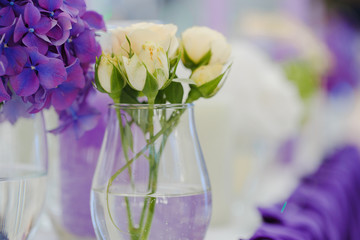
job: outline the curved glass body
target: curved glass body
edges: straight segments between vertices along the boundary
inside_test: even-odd
[[[11,123],[3,118],[1,111],[0,114],[0,143],[0,239],[16,240],[21,239],[29,239],[37,222],[45,201],[47,173],[47,149],[46,134],[43,116],[41,113],[18,119],[15,123]]]
[[[109,109],[108,125],[92,185],[91,202],[92,220],[98,239],[152,239],[156,240],[167,239],[203,239],[210,221],[212,201],[208,176],[194,124],[193,105],[187,104],[183,105],[111,105]]]

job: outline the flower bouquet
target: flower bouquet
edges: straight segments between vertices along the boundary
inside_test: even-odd
[[[225,38],[220,33],[205,27],[194,27],[185,31],[180,42],[176,37],[177,27],[171,24],[138,23],[129,27],[116,29],[110,32],[110,47],[98,58],[95,68],[95,83],[98,90],[108,94],[115,103],[109,107],[109,121],[93,182],[92,190],[91,205],[94,228],[99,239],[181,239],[203,239],[210,219],[211,194],[209,182],[193,122],[192,103],[199,98],[209,98],[215,95],[221,87],[230,67],[224,68],[230,54],[230,48]],[[176,72],[181,59],[190,76],[180,78]]]

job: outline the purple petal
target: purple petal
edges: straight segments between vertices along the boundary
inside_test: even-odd
[[[37,66],[41,64],[45,64],[48,63],[49,59],[49,58],[39,53],[36,48],[29,48],[29,54],[31,62],[32,65]]]
[[[4,84],[2,80],[0,78],[0,102],[6,101],[10,100],[10,96],[6,90],[4,86]]]
[[[28,110],[31,104],[24,102],[21,97],[14,95],[13,95],[11,100],[7,102],[4,104],[3,109],[3,116],[4,114],[6,120],[10,121],[10,123],[15,124],[18,119],[21,118],[27,118],[31,117],[28,112]]]
[[[17,47],[10,47],[4,48],[4,54],[7,59],[8,65],[11,66],[6,69],[6,75],[10,75],[9,76],[17,74],[21,72],[28,59],[28,55],[26,51],[23,47]]]
[[[6,70],[8,65],[8,62],[5,56],[4,55],[0,55],[0,76],[2,76],[6,74]]]
[[[106,30],[105,23],[102,16],[98,13],[94,11],[87,11],[82,17],[83,21],[84,20],[88,23],[90,27],[99,30]]]
[[[67,82],[72,83],[75,87],[80,88],[84,88],[85,86],[85,79],[83,70],[81,67],[79,59],[75,59],[77,60],[71,65],[66,68],[67,74]]]
[[[72,84],[66,83],[64,83],[60,85],[53,91],[52,96],[52,104],[57,111],[60,111],[70,107],[78,95],[79,89],[75,88]]]
[[[15,15],[12,9],[13,8],[7,7],[0,9],[0,26],[8,26],[12,24],[15,18]]]
[[[47,63],[38,65],[37,68],[39,79],[42,86],[47,89],[55,88],[60,84],[65,81],[66,81],[67,75],[66,70],[62,61],[58,59],[53,59],[52,57]]]
[[[47,36],[48,35],[44,35],[35,33],[35,35],[39,38],[43,40],[49,44],[51,44],[51,42]]]
[[[28,33],[28,29],[26,27],[24,23],[21,14],[20,17],[19,17],[17,22],[15,26],[14,35],[14,42],[18,42],[24,35],[24,34]]]
[[[86,9],[86,4],[84,0],[66,0],[62,1],[64,2],[63,6],[60,8],[66,12],[68,12],[74,17],[78,15],[82,16],[85,13]]]
[[[58,20],[58,24],[53,28],[50,31],[47,35],[51,38],[54,39],[52,42],[53,45],[58,46],[64,44],[69,37],[70,37],[71,21],[66,17],[60,17]]]
[[[36,113],[40,111],[44,108],[49,108],[51,103],[51,101],[49,91],[45,90],[44,88],[40,86],[37,92],[34,94],[25,98],[24,102],[25,100],[30,102],[32,105],[29,110],[29,113]]]
[[[33,33],[28,33],[22,40],[23,43],[28,47],[36,47],[41,54],[45,54],[48,50],[48,43],[47,43],[43,40],[39,38]]]
[[[10,83],[13,89],[18,96],[27,96],[31,95],[35,93],[39,87],[39,80],[36,74],[33,70],[27,68],[23,70],[20,74],[12,77],[10,77]]]
[[[41,16],[39,9],[34,6],[35,5],[31,3],[27,3],[29,4],[26,4],[24,12],[24,20],[29,26],[30,27],[35,27],[40,20]]]
[[[74,127],[74,129],[76,132],[77,137],[81,137],[84,133],[96,127],[97,124],[99,119],[99,115],[98,114],[96,115],[89,115],[79,116],[79,119],[75,122]]]
[[[56,25],[56,21],[49,19],[51,18],[45,17],[41,17],[41,18],[34,28],[36,33],[39,34],[43,34],[43,35],[49,32],[49,30],[55,26]]]
[[[82,19],[78,18],[76,24],[75,22],[72,26],[71,32],[71,36],[76,36],[83,32],[84,32],[85,28],[85,23]]]
[[[96,43],[95,36],[94,32],[87,30],[80,34],[77,38],[73,39],[74,47],[74,49],[76,53],[78,58],[80,59],[81,63],[94,63],[96,59],[96,57],[98,53],[98,48]]]
[[[38,0],[39,4],[41,7],[50,11],[53,11],[60,8],[63,3],[63,1],[61,0]]]

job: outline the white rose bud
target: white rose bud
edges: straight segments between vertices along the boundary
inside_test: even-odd
[[[231,47],[227,42],[225,37],[220,33],[207,27],[200,27],[196,26],[188,29],[182,34],[182,46],[185,51],[190,59],[195,65],[211,50],[211,58],[208,64],[225,64],[228,60],[230,56],[231,51]],[[187,65],[183,54],[182,61]]]
[[[100,60],[99,65],[97,69],[97,74],[99,82],[102,88],[106,91],[110,93],[111,91],[111,79],[112,73],[114,69],[114,65],[113,64],[110,56],[108,55],[103,55]]]
[[[160,46],[152,42],[147,42],[142,46],[142,50],[140,51],[139,58],[145,65],[147,69],[155,78],[156,79],[158,84],[158,88],[161,89],[162,87],[168,79],[169,77],[169,72],[168,59],[165,50]]]
[[[223,65],[219,64],[214,64],[212,65],[208,65],[202,66],[196,69],[192,75],[191,78],[195,83],[198,86],[200,86],[215,79],[216,78],[221,75],[223,69]]]
[[[136,54],[134,54],[130,59],[124,56],[123,57],[124,66],[128,77],[128,82],[135,90],[142,91],[144,87],[146,80],[147,74],[146,69],[144,66],[140,61]]]

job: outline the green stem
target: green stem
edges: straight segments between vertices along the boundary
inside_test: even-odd
[[[168,135],[172,132],[173,128],[177,125],[178,121],[184,110],[182,110],[172,115],[169,119],[162,127],[158,133],[154,135],[152,133],[147,144],[140,151],[136,153],[134,157],[128,160],[125,165],[112,175],[109,180],[107,185],[106,192],[106,200],[109,217],[113,225],[120,231],[122,231],[117,225],[114,220],[110,211],[109,196],[110,187],[111,187],[114,181],[125,169],[129,169],[132,163],[147,151],[152,145],[154,148],[154,160],[156,158],[160,159],[167,140]],[[146,240],[149,235],[153,217],[155,210],[156,198],[148,196],[145,201],[141,216],[139,228],[134,228],[132,224],[129,226],[133,240],[136,240],[139,234],[142,240]],[[152,172],[157,176],[151,180],[151,187],[153,194],[156,190],[157,186],[157,179],[158,161],[153,161],[157,162],[156,167]],[[155,153],[155,148],[154,144],[160,136],[163,136],[162,144],[160,146],[158,154]],[[132,222],[131,213],[129,206],[127,206],[128,210],[128,214],[129,222]],[[148,207],[148,214],[146,214],[146,210]],[[144,225],[145,216],[146,218],[145,225]],[[151,156],[148,161],[151,161]],[[127,200],[127,205],[129,204]]]

